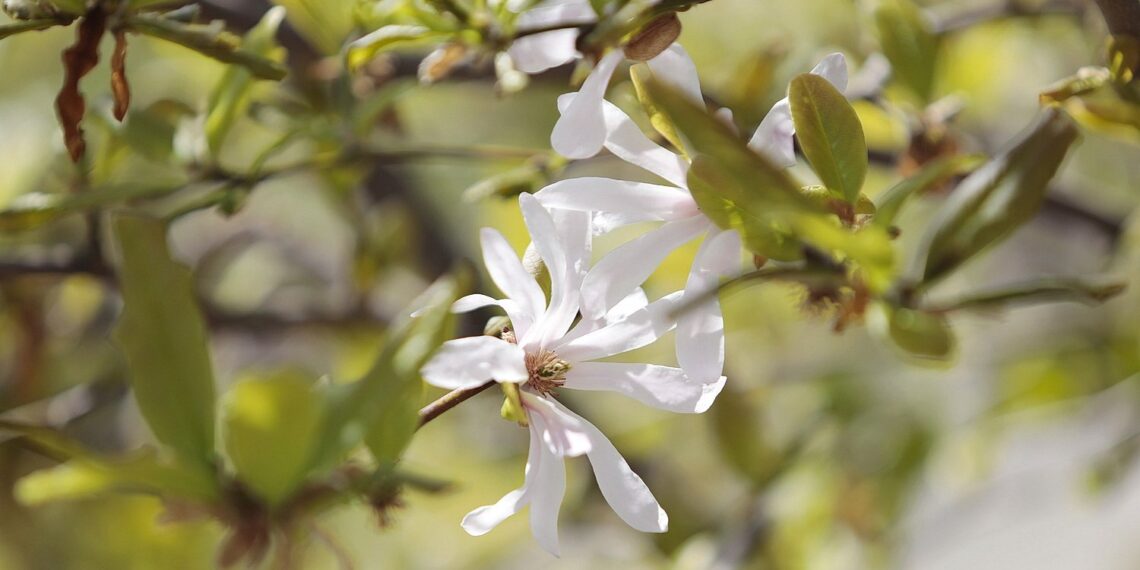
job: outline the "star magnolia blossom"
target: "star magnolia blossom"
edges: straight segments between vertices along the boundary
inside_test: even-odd
[[[532,532],[545,550],[558,554],[557,517],[565,487],[564,457],[588,456],[603,496],[618,515],[632,527],[645,532],[665,532],[668,518],[646,486],[598,429],[557,402],[552,394],[558,389],[617,391],[651,406],[675,412],[703,413],[725,385],[723,376],[706,383],[691,381],[680,369],[655,365],[595,361],[648,345],[674,327],[668,316],[679,297],[677,293],[650,304],[638,289],[596,318],[583,318],[571,328],[579,311],[582,286],[590,254],[590,218],[582,212],[559,212],[558,221],[528,193],[519,197],[524,219],[551,278],[551,302],[499,232],[485,228],[481,236],[484,261],[492,279],[508,298],[499,300],[483,295],[470,295],[455,302],[452,311],[465,312],[492,305],[504,308],[511,322],[510,333],[501,338],[485,336],[447,341],[421,371],[427,383],[450,389],[476,387],[489,380],[520,385],[520,398],[532,438],[524,485],[492,505],[476,509],[466,516],[461,524],[471,535],[482,535],[529,504]]]
[[[644,283],[670,252],[701,235],[706,236],[695,257],[683,294],[690,299],[699,298],[716,287],[720,279],[740,271],[743,246],[737,231],[721,229],[701,211],[687,188],[688,160],[652,142],[626,114],[610,103],[603,100],[604,146],[616,156],[669,182],[664,185],[594,177],[575,178],[554,183],[535,194],[543,205],[552,209],[594,213],[596,226],[601,231],[638,221],[661,221],[665,224],[619,247],[601,259],[585,277],[582,290],[584,315],[596,319],[601,313],[588,314],[587,308],[601,310],[614,304]],[[687,310],[678,318],[676,340],[677,359],[686,376],[707,381],[721,376],[724,360],[723,316],[716,296]],[[795,131],[787,98],[775,104],[752,138],[749,146],[784,167],[795,165],[793,138]],[[811,72],[824,77],[842,91],[847,87],[847,67],[842,54],[831,54]],[[672,80],[680,80],[684,90],[694,101],[703,101],[694,66],[690,64],[671,68]],[[559,100],[565,118],[579,96],[570,95]]]
[[[624,51],[618,49],[611,51],[599,60],[584,82],[574,101],[563,113],[552,133],[551,142],[553,149],[571,159],[587,158],[596,154],[603,148],[606,130],[603,114],[603,102],[606,90],[616,69],[625,58]],[[518,69],[526,73],[538,73],[573,61],[581,56],[576,47],[578,29],[560,29],[524,37],[515,41],[508,51]],[[520,29],[565,25],[587,24],[596,22],[597,16],[588,0],[548,0],[520,15],[518,22]],[[696,73],[692,61],[678,43],[646,62],[660,78],[670,82],[675,77]]]

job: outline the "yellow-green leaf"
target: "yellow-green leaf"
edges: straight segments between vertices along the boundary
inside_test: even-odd
[[[351,70],[359,69],[381,53],[388,50],[421,42],[441,39],[449,34],[437,31],[424,26],[414,25],[389,25],[382,27],[359,39],[350,43],[346,51],[346,59],[347,67]]]
[[[798,139],[805,156],[825,186],[852,203],[856,202],[866,177],[868,165],[867,147],[862,126],[855,111],[842,93],[823,77],[812,74],[801,74],[790,83],[789,101]]]
[[[901,307],[892,307],[881,304],[872,310],[872,326],[891,341],[895,346],[911,356],[924,360],[936,362],[947,362],[954,356],[957,343],[949,324],[944,316]]]
[[[875,19],[882,51],[891,63],[894,79],[909,89],[921,103],[928,103],[932,100],[940,43],[938,36],[934,34],[929,23],[918,8],[909,0],[881,0],[875,12]]]
[[[34,472],[20,479],[14,487],[14,495],[23,505],[34,506],[50,502],[83,499],[114,492],[150,494],[167,498],[186,499],[205,502],[217,499],[218,491],[216,481],[207,474],[161,459],[153,452],[145,452],[122,460],[100,459],[92,457],[76,458],[54,467]]]

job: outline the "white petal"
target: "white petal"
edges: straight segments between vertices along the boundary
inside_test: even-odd
[[[582,286],[582,316],[593,319],[599,319],[612,307],[648,279],[669,253],[694,238],[710,224],[704,216],[695,216],[690,218],[666,223],[658,228],[616,248],[600,260],[585,277]]]
[[[695,65],[691,58],[680,44],[674,42],[669,48],[647,62],[655,77],[660,80],[668,83],[679,89],[694,102],[703,106],[704,102],[697,70]]]
[[[603,101],[603,111],[607,134],[604,146],[616,156],[627,162],[658,176],[671,183],[683,188],[687,188],[687,176],[689,165],[682,157],[650,140],[632,119],[619,108],[608,101]]]
[[[590,267],[592,252],[592,238],[593,234],[592,217],[588,212],[578,212],[559,209],[549,211],[558,233],[565,238],[565,248],[568,268],[572,275],[568,276],[578,287]]]
[[[644,482],[632,469],[608,439],[594,426],[585,420],[578,417],[592,444],[592,450],[587,454],[602,494],[616,514],[632,527],[643,532],[665,532],[668,527],[668,517]],[[575,415],[558,404],[554,403],[568,414]]]
[[[515,383],[527,381],[528,374],[525,364],[525,352],[518,346],[500,339],[488,336],[480,336],[457,339],[445,342],[432,358],[421,368],[421,374],[428,383],[442,388],[455,389],[474,387],[493,379],[499,382]]]
[[[841,92],[846,91],[848,84],[848,66],[844,55],[840,53],[832,53],[825,57],[812,69],[811,73],[823,77]]]
[[[541,438],[536,436],[532,428],[528,457],[525,472],[524,483],[522,487],[510,492],[493,505],[485,506],[475,509],[466,515],[461,523],[462,528],[473,536],[480,536],[487,533],[507,518],[516,513],[529,502],[529,490],[533,482],[536,469],[542,457]]]
[[[524,193],[519,196],[520,208],[534,244],[548,271],[551,279],[551,301],[545,312],[532,329],[519,339],[520,345],[529,350],[541,347],[565,334],[578,311],[580,285],[579,274],[571,265],[565,247],[566,240],[577,243],[577,239],[561,235],[552,217],[533,195]]]
[[[532,472],[533,476],[528,487],[528,493],[530,501],[530,522],[532,533],[539,544],[553,555],[558,556],[560,551],[558,536],[558,516],[566,485],[565,474],[565,466],[562,458],[554,454],[546,445],[539,445],[540,459]],[[530,415],[531,437],[536,439],[542,431],[547,433],[555,427],[549,427],[541,416]]]
[[[606,131],[602,107],[602,102],[614,71],[624,58],[622,50],[614,50],[602,58],[591,72],[577,94],[571,102],[556,124],[551,136],[551,143],[554,150],[570,159],[583,159],[596,155],[602,148],[605,141]]]
[[[454,313],[465,313],[474,311],[489,306],[498,306],[500,301],[486,295],[478,294],[472,294],[463,297],[455,301],[452,305],[450,310]]]
[[[759,125],[749,143],[749,147],[763,155],[779,167],[788,168],[796,164],[793,138],[795,130],[788,99],[784,98],[775,104]]]
[[[676,347],[678,363],[688,376],[700,383],[715,382],[722,375],[724,362],[724,325],[719,299],[714,296],[697,306],[688,308],[677,317]],[[718,288],[721,277],[740,272],[742,246],[737,231],[722,231],[711,235],[703,242],[695,257],[685,288],[685,299],[699,297]]]
[[[571,338],[552,349],[562,358],[576,365],[588,361],[615,355],[648,345],[674,328],[675,324],[671,316],[672,311],[676,309],[683,292],[678,292],[667,296],[630,315],[626,318],[576,338]]]
[[[653,219],[665,221],[692,216],[700,211],[688,191],[676,187],[598,177],[581,177],[559,181],[547,186],[535,194],[543,205],[552,209],[565,209],[590,212],[596,211],[640,214]]]
[[[592,219],[593,232],[595,236],[599,235],[603,235],[621,227],[636,223],[653,221],[655,217],[639,212],[624,212],[620,213],[612,212],[594,212]]]
[[[606,324],[613,324],[627,318],[635,312],[646,308],[649,304],[647,296],[644,290],[639,287],[629,294],[621,301],[612,307],[606,314],[604,319]]]
[[[559,405],[552,397],[542,396],[525,389],[521,394],[521,400],[528,413],[528,418],[541,420],[539,433],[546,448],[557,457],[576,457],[588,453],[591,448],[590,440],[583,428],[585,421]]]
[[[545,310],[546,301],[542,290],[532,275],[528,273],[517,255],[503,236],[496,230],[484,227],[480,234],[485,266],[491,278],[503,293],[518,305],[521,311],[533,320]]]
[[[679,413],[702,413],[708,409],[724,386],[725,378],[720,376],[715,382],[702,383],[688,377],[682,369],[655,365],[600,362],[576,363],[566,376],[565,388],[595,391],[608,391],[620,393],[653,407]]]
[[[534,74],[574,61],[578,54],[576,46],[576,41],[579,33],[577,29],[553,30],[552,31],[519,38],[513,42],[508,51],[517,69],[525,73]]]

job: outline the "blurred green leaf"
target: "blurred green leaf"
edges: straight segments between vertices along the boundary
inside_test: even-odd
[[[873,222],[880,227],[889,227],[893,225],[900,211],[907,201],[914,196],[924,193],[944,183],[950,179],[972,171],[985,162],[985,157],[977,155],[956,155],[939,158],[928,164],[919,172],[901,181],[884,192],[879,198]]]
[[[143,110],[132,109],[127,116],[119,134],[131,149],[140,155],[157,162],[165,162],[173,155],[175,138],[180,121],[184,118],[194,115],[194,109],[180,102],[166,99],[154,102]]]
[[[164,497],[209,502],[215,500],[219,494],[216,482],[204,472],[161,461],[152,451],[121,460],[101,460],[90,457],[74,459],[58,466],[34,472],[20,479],[13,488],[16,499],[26,506],[34,506],[50,502],[83,499],[114,492],[123,492],[149,494]]]
[[[6,208],[0,211],[0,232],[24,231],[36,228],[69,213],[88,211],[136,199],[166,195],[178,190],[181,186],[126,184],[96,188],[84,193],[74,194],[29,193],[19,196]]]
[[[1103,279],[1065,278],[1046,278],[1005,286],[982,292],[975,292],[966,294],[957,299],[925,307],[925,310],[933,312],[947,312],[965,310],[999,310],[1022,304],[1034,304],[1048,302],[1078,302],[1091,305],[1104,302],[1126,290],[1126,284],[1119,281],[1107,281]]]
[[[922,267],[922,282],[927,283],[936,281],[987,247],[1003,239],[1035,215],[1044,201],[1049,182],[1058,170],[1069,149],[1080,136],[1073,121],[1061,111],[1050,109],[1045,112],[1011,149],[996,157],[965,179],[955,190],[932,223],[924,247],[920,251],[917,265]]]
[[[664,113],[655,100],[655,92],[652,86],[653,80],[653,74],[648,65],[640,64],[630,67],[630,74],[637,97],[649,119],[650,125],[676,149],[684,154],[688,154],[689,149],[685,146],[678,133],[676,127],[668,114]]]
[[[315,447],[321,444],[318,430],[323,420],[325,400],[311,379],[298,372],[282,372],[270,375],[246,377],[236,383],[223,399],[221,407],[223,435],[226,453],[233,464],[239,479],[248,485],[253,492],[273,506],[277,506],[287,499],[305,479]]]
[[[172,259],[168,250],[165,225],[156,220],[133,215],[119,215],[113,221],[113,230],[122,259],[118,273],[124,308],[114,335],[126,356],[133,390],[141,412],[157,438],[170,447],[189,464],[211,472],[214,459],[215,390],[204,319],[195,303],[192,278],[189,270]]]
[[[1107,84],[1098,88],[1078,94],[1065,100],[1062,104],[1062,108],[1084,127],[1092,131],[1136,144],[1140,144],[1140,104],[1127,99],[1115,88]]]
[[[254,76],[261,79],[280,80],[286,76],[287,70],[280,62],[260,54],[243,49],[241,40],[235,35],[224,30],[220,22],[204,25],[185,24],[156,14],[142,13],[127,16],[126,20],[133,31],[178,44],[219,61],[243,67]],[[262,20],[268,19],[276,11],[270,10]],[[284,14],[273,16],[279,20]]]
[[[207,105],[204,129],[208,146],[212,154],[216,157],[235,121],[245,112],[249,105],[254,79],[249,71],[236,67],[230,67],[216,85]],[[267,58],[272,61],[283,61],[285,52],[276,44],[275,35],[285,16],[284,8],[277,7],[269,10],[258,24],[247,33],[242,43],[242,49],[257,56]]]
[[[36,19],[21,21],[0,25],[0,41],[10,36],[30,31],[39,31],[65,24],[58,19]]]
[[[882,51],[891,63],[894,78],[904,85],[923,103],[928,103],[932,100],[940,43],[939,39],[933,32],[929,23],[918,7],[909,0],[881,0],[875,12],[875,19]]]
[[[789,90],[789,101],[798,139],[805,156],[826,187],[844,197],[848,202],[856,203],[867,174],[868,158],[865,136],[857,114],[845,97],[826,78],[811,74],[801,74],[791,82]]]
[[[758,488],[763,488],[782,463],[779,453],[764,436],[764,429],[760,409],[751,402],[747,394],[729,384],[709,411],[709,417],[722,457],[731,468]]]
[[[446,33],[433,30],[425,26],[411,25],[389,25],[380,28],[361,38],[350,43],[346,51],[346,63],[349,70],[357,70],[371,61],[378,55],[388,50],[422,42],[440,40],[450,35]]]
[[[355,0],[272,0],[274,4],[284,7],[288,13],[288,21],[325,55],[334,55],[340,51],[354,25],[354,9],[357,3]]]
[[[1047,87],[1039,96],[1039,101],[1044,105],[1063,103],[1069,98],[1091,92],[1107,84],[1112,78],[1111,74],[1108,69],[1100,67],[1086,67],[1079,70],[1077,74],[1061,80]]]
[[[956,349],[956,340],[945,316],[901,307],[893,307],[880,303],[873,313],[875,317],[872,322],[875,328],[896,346],[912,356],[925,360],[943,362],[952,359]]]
[[[170,4],[170,0],[129,0],[129,7],[133,10],[138,10],[160,4]],[[79,3],[83,3],[84,0],[73,0]]]

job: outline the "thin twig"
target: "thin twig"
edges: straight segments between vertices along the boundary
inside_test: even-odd
[[[456,406],[495,385],[496,381],[489,381],[481,385],[473,388],[457,389],[450,392],[421,409],[419,413],[419,427],[425,425]]]

